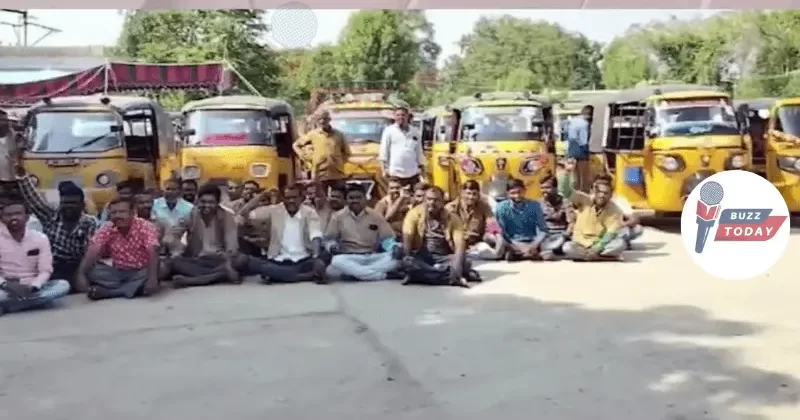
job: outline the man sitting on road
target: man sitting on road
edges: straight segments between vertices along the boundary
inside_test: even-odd
[[[44,233],[49,240],[53,256],[53,278],[67,280],[71,286],[71,292],[78,292],[76,273],[82,257],[86,254],[91,239],[98,227],[98,219],[85,213],[86,203],[83,190],[71,181],[65,181],[58,184],[59,203],[57,207],[52,206],[38,190],[32,179],[25,171],[22,165],[19,161],[16,166],[19,187],[24,200],[31,212],[38,218],[42,225]]]
[[[385,128],[382,134],[379,153],[379,160],[382,165],[384,177],[395,177],[404,185],[414,185],[418,183],[425,172],[424,168],[426,161],[421,141],[414,138],[409,126],[409,111],[403,107],[397,107],[394,112],[394,119],[395,123]]]
[[[513,179],[508,183],[508,199],[498,204],[496,210],[496,219],[500,227],[506,247],[506,257],[507,261],[532,260],[539,260],[552,257],[552,249],[543,249],[542,245],[547,237],[547,229],[542,209],[538,201],[530,200],[524,197],[525,191],[524,181]],[[542,251],[548,251],[543,254]]]
[[[425,195],[429,188],[430,190],[430,185],[424,182],[420,182],[413,186],[413,197],[411,205],[409,206],[409,210],[417,206],[425,204]]]
[[[339,211],[333,215],[325,233],[325,238],[329,243],[329,250],[333,256],[328,272],[331,277],[338,275],[344,281],[375,281],[387,279],[399,266],[400,246],[395,240],[395,234],[388,222],[376,211],[367,207],[365,189],[359,185],[351,185],[347,192],[347,208]]]
[[[193,204],[181,197],[181,185],[179,180],[173,179],[169,179],[164,182],[164,188],[163,197],[155,199],[152,207],[152,211],[156,218],[164,222],[169,226],[176,226],[180,220],[188,217],[193,208]]]
[[[242,185],[241,193],[239,197],[229,203],[230,209],[236,214],[257,194],[259,193],[261,188],[257,182],[252,180],[247,180]]]
[[[199,187],[197,182],[193,179],[183,179],[180,184],[180,196],[186,201],[191,204],[195,203],[197,196],[197,192]]]
[[[563,255],[563,246],[568,240],[568,234],[571,230],[571,224],[574,217],[574,211],[569,200],[561,196],[558,192],[558,187],[557,178],[552,175],[546,175],[540,181],[540,188],[543,196],[540,202],[544,217],[547,229],[547,235],[543,241],[541,246],[543,259],[550,259],[556,255]]]
[[[5,205],[0,213],[0,294],[0,314],[41,307],[69,293],[70,285],[66,280],[50,279],[53,272],[53,259],[48,239],[45,234],[27,229],[28,212],[23,201],[12,200]]]
[[[462,185],[460,197],[444,206],[447,211],[458,216],[464,226],[468,257],[479,259],[495,260],[500,258],[502,243],[492,235],[487,238],[487,222],[494,218],[491,208],[487,202],[482,199],[479,184],[473,180],[468,180]]]
[[[93,300],[122,297],[131,298],[156,292],[159,286],[158,276],[159,260],[158,255],[159,241],[156,227],[148,221],[135,216],[133,202],[115,198],[108,204],[110,220],[101,226],[93,237],[87,251],[78,268],[77,283],[80,290],[86,292],[88,297]],[[110,255],[112,266],[99,263],[100,257]]]
[[[158,253],[160,262],[159,267],[159,277],[162,281],[169,278],[171,269],[169,264],[170,258],[170,253],[169,248],[165,243],[167,239],[167,235],[171,233],[171,228],[168,223],[155,217],[152,208],[156,194],[153,190],[149,189],[138,193],[134,195],[136,216],[144,220],[149,220],[156,228],[160,245]]]
[[[239,272],[247,263],[246,257],[239,253],[237,228],[233,213],[220,206],[221,196],[220,187],[207,183],[199,189],[197,203],[187,218],[182,220],[172,231],[167,241],[174,254],[170,264],[173,275],[172,279],[174,287],[202,286],[226,282],[237,284],[241,283]],[[175,255],[182,247],[179,240],[186,234],[186,247],[180,255]]]
[[[305,197],[304,204],[314,208],[320,220],[320,225],[323,233],[332,214],[332,211],[329,205],[326,190],[329,190],[321,183],[317,182],[313,182],[305,185]],[[334,186],[339,187],[339,185],[335,185]]]
[[[265,258],[249,258],[248,271],[261,275],[265,283],[291,283],[308,281],[325,282],[325,264],[321,258],[322,240],[319,217],[313,208],[302,204],[304,198],[302,186],[295,184],[284,188],[283,203],[260,208],[250,214],[253,226],[269,239]]]
[[[462,223],[458,216],[444,209],[444,193],[439,187],[433,186],[426,191],[424,204],[413,208],[405,218],[403,232],[403,246],[408,255],[404,260],[404,266],[408,274],[403,284],[447,285],[470,287],[463,276],[470,273],[470,265],[466,258],[466,241]],[[476,278],[469,280],[480,281]]]
[[[403,221],[412,203],[412,198],[408,189],[407,190],[400,180],[396,178],[390,178],[388,184],[388,193],[376,205],[374,210],[390,224],[398,238],[402,238],[402,231]]]
[[[626,242],[618,236],[622,225],[622,216],[616,207],[611,202],[612,190],[609,182],[605,180],[596,180],[592,188],[591,202],[587,203],[582,200],[572,200],[579,208],[571,234],[572,240],[564,245],[564,252],[569,259],[583,261],[620,260],[622,255],[626,248]]]

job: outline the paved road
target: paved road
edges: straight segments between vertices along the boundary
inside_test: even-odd
[[[630,263],[486,264],[483,274],[491,280],[473,289],[403,287],[396,284],[299,285],[266,287],[252,284],[184,290],[149,300],[86,303],[80,298],[69,299],[60,309],[0,317],[0,404],[8,419],[86,420],[267,419],[378,419],[631,420],[797,420],[800,416],[800,303],[800,294],[791,257],[785,257],[768,277],[748,282],[711,281],[690,263],[675,235],[649,230]],[[793,237],[789,253],[800,251],[800,237]]]

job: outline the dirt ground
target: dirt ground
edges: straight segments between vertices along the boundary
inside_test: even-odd
[[[800,236],[793,237],[786,255],[766,277],[738,283],[711,279],[691,263],[676,234],[650,229],[624,263],[487,263],[480,268],[488,281],[472,289],[405,287],[395,283],[265,286],[254,284],[171,291],[153,299],[88,303],[81,297],[71,297],[53,309],[0,317],[0,406],[10,420],[83,420],[268,419],[433,419],[575,420],[596,419],[633,420],[800,420],[800,356],[800,295],[793,256],[800,250]]]

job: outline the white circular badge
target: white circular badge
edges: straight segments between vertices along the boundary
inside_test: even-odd
[[[719,278],[731,280],[745,280],[764,274],[781,258],[787,246],[790,235],[789,211],[781,194],[769,181],[754,173],[738,170],[719,172],[706,179],[691,192],[683,208],[681,219],[681,236],[687,251],[696,263],[709,274]]]

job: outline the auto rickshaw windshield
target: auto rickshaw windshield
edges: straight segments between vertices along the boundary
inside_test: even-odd
[[[186,143],[189,146],[227,146],[250,145],[274,145],[274,133],[280,121],[272,118],[265,110],[245,109],[237,110],[199,110],[190,112],[186,120],[186,130],[195,130],[187,136]]]
[[[384,129],[395,122],[387,117],[334,117],[331,121],[331,126],[343,133],[347,142],[372,142],[379,143]]]
[[[68,151],[85,152],[101,152],[122,146],[122,132],[114,131],[112,127],[121,125],[119,116],[113,112],[101,111],[46,111],[36,113],[29,121],[26,131],[26,136],[30,152],[64,153]]]
[[[693,104],[689,106],[664,106],[656,108],[656,125],[659,129],[659,135],[663,137],[703,135],[735,135],[739,133],[738,126],[734,110],[730,105],[722,103],[714,104]]]
[[[544,132],[544,121],[541,107],[535,106],[476,106],[463,109],[462,117],[462,138],[468,141],[499,141],[532,140],[542,139]]]
[[[454,117],[450,115],[444,115],[446,116],[437,117],[435,131],[434,135],[435,141],[440,142],[449,141],[452,137]]]
[[[796,136],[800,136],[800,105],[789,105],[785,106],[781,106],[778,110],[777,115],[777,122],[781,130],[786,133]]]

